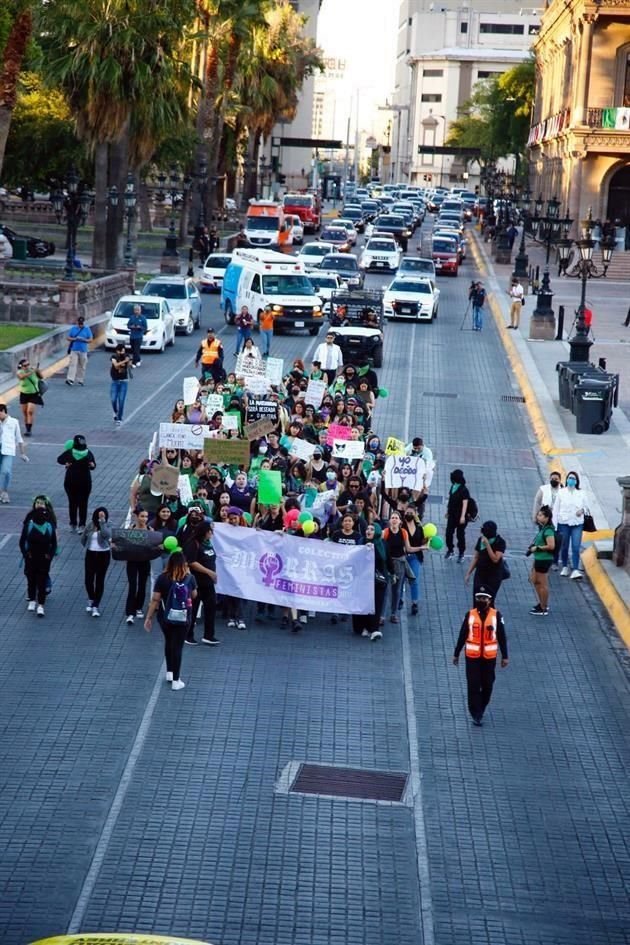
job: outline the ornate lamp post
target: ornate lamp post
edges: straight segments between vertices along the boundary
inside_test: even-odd
[[[508,233],[508,228],[510,221],[510,214],[508,210],[508,204],[513,202],[515,198],[512,191],[502,186],[499,196],[500,201],[495,250],[495,261],[500,264],[509,264],[511,261],[511,251]]]
[[[76,237],[79,226],[84,224],[87,217],[87,212],[93,197],[79,177],[77,170],[72,166],[66,176],[66,194],[59,187],[53,191],[50,198],[59,224],[65,219],[66,227],[66,246],[67,250],[64,277],[65,281],[74,281],[74,262],[76,254]]]
[[[526,226],[530,216],[532,195],[528,186],[521,195],[519,202],[522,217],[521,222],[522,224],[520,245],[514,263],[513,277],[518,279],[523,285],[524,291],[526,294],[528,290],[529,272],[529,260],[526,252],[525,235]]]
[[[126,221],[126,239],[124,257],[124,266],[129,269],[135,268],[131,237],[131,229],[132,221],[135,216],[135,211],[137,200],[137,196],[133,174],[129,171],[123,196],[125,217]],[[117,207],[119,200],[119,195],[116,186],[111,186],[109,193],[109,202],[111,207]]]
[[[561,258],[560,269],[561,275],[569,277],[573,276],[581,279],[581,294],[579,306],[576,311],[575,330],[573,337],[569,340],[571,361],[588,362],[590,349],[592,342],[589,338],[590,325],[585,318],[586,306],[586,287],[589,279],[605,277],[615,248],[615,235],[606,236],[601,242],[601,251],[602,257],[601,268],[597,267],[593,261],[593,250],[596,242],[591,238],[594,226],[591,207],[587,216],[580,224],[581,238],[573,242],[566,237],[558,243]],[[573,245],[577,246],[579,257],[572,271],[568,272],[569,255]]]
[[[560,220],[560,202],[554,197],[547,201],[546,211],[543,216],[544,201],[542,195],[535,201],[535,212],[531,220],[533,227],[533,239],[546,247],[545,268],[541,285],[537,297],[537,303],[530,322],[529,338],[552,340],[555,336],[555,316],[552,306],[553,293],[551,289],[549,267],[551,246],[560,240],[560,228],[564,224],[570,227],[572,221],[567,218]]]
[[[175,163],[170,169],[168,178],[163,172],[157,176],[158,186],[158,192],[157,196],[160,201],[164,201],[166,196],[170,196],[171,202],[170,220],[159,270],[164,273],[180,273],[179,253],[177,247],[178,242],[174,214],[175,201],[183,184],[183,179]]]

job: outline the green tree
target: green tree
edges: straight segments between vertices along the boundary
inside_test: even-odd
[[[0,178],[2,173],[5,151],[14,108],[17,100],[18,80],[31,37],[33,28],[31,0],[5,0],[0,13],[0,47],[1,51],[0,68]]]

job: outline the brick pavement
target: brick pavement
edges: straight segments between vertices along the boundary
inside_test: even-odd
[[[511,666],[499,676],[485,727],[472,731],[466,717],[463,672],[449,665],[453,642],[469,597],[458,566],[432,553],[425,564],[420,619],[387,628],[382,647],[349,638],[348,623],[333,628],[325,621],[293,638],[274,623],[239,633],[220,628],[221,648],[185,651],[184,693],[160,692],[133,768],[130,756],[161,667],[161,640],[122,623],[123,568],[113,564],[100,622],[84,617],[77,541],[64,532],[47,619],[27,619],[14,536],[0,547],[6,591],[3,595],[0,764],[0,942],[16,945],[68,928],[96,849],[103,859],[80,915],[79,928],[170,931],[226,945],[241,943],[410,945],[422,942],[418,875],[412,813],[409,808],[277,794],[273,786],[286,764],[296,760],[401,771],[409,768],[402,643],[408,639],[436,944],[574,945],[630,942],[628,816],[624,778],[628,763],[628,684],[608,626],[589,589],[552,577],[552,616],[542,624],[526,614],[531,602],[522,550],[531,536],[528,511],[540,475],[522,405],[500,399],[517,392],[492,324],[479,335],[459,330],[471,265],[455,280],[443,279],[439,321],[432,325],[388,325],[382,382],[391,396],[380,403],[378,427],[384,434],[423,433],[437,455],[436,495],[446,494],[450,467],[462,465],[484,516],[495,517],[509,545],[513,575],[498,599],[508,624]],[[30,452],[36,461],[22,470],[13,490],[14,504],[24,506],[42,485],[61,503],[62,470],[53,464],[62,442],[79,421],[97,450],[98,496],[122,512],[128,482],[153,425],[176,398],[181,375],[146,405],[114,444],[104,383],[79,393],[56,385]],[[160,359],[145,359],[130,394],[132,411],[181,365],[186,341]],[[277,349],[295,355],[311,339],[282,338]],[[11,508],[7,535],[14,535],[17,516]],[[454,398],[423,396],[425,391],[457,394]],[[406,391],[412,391],[406,432]]]

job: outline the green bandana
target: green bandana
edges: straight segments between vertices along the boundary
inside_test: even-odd
[[[71,452],[74,460],[80,460],[85,459],[88,455],[88,450],[77,450],[73,448]]]

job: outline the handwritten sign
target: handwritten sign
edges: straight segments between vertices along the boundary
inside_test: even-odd
[[[327,390],[327,385],[324,380],[309,380],[305,395],[305,402],[312,405],[317,408],[320,406]]]
[[[351,461],[363,459],[365,452],[365,447],[363,442],[350,440],[335,440],[333,444],[332,456],[336,458],[340,458]]]
[[[194,403],[198,399],[199,381],[197,377],[185,377],[183,380],[183,396],[184,404],[188,406]]]
[[[257,349],[253,354],[246,352],[241,352],[237,357],[236,362],[235,373],[239,376],[265,375],[266,371],[265,366]]]
[[[289,455],[293,457],[306,461],[310,460],[316,448],[315,444],[313,444],[305,440],[295,437],[289,450]]]
[[[335,440],[350,440],[352,435],[350,427],[339,424],[331,423],[327,429],[327,440],[326,438],[327,445],[333,445]]]
[[[151,473],[151,486],[154,490],[166,495],[174,495],[177,493],[179,478],[179,470],[175,467],[169,465],[157,464],[153,469]]]
[[[205,441],[204,448],[204,456],[210,463],[243,466],[247,467],[249,465],[250,457],[249,441],[241,439],[234,439],[226,440],[214,439]]]
[[[284,359],[280,358],[275,358],[269,357],[266,362],[266,375],[270,385],[278,386],[282,383],[283,375]]]
[[[223,412],[224,408],[224,402],[221,394],[208,394],[205,404],[206,416],[211,419],[216,412]]]
[[[236,431],[238,434],[239,428],[239,416],[235,413],[227,413],[223,415],[222,422],[222,429],[226,431]]]
[[[205,438],[216,437],[216,432],[206,425],[160,423],[159,434],[159,448],[173,449],[202,450]]]
[[[267,392],[269,388],[269,382],[265,375],[261,374],[262,375],[248,375],[244,377],[244,386],[247,391],[258,396],[264,396]]]
[[[422,458],[417,456],[406,456],[394,455],[387,458],[384,471],[385,485],[387,489],[405,488],[415,491],[421,491],[424,484],[424,477],[426,470],[426,465]]]
[[[273,421],[276,425],[278,414],[277,403],[271,400],[252,398],[248,400],[247,411],[247,421],[252,422],[258,420],[264,420]]]
[[[276,426],[276,424],[273,420],[260,420],[254,421],[245,425],[244,432],[246,437],[249,441],[261,438],[274,430]]]
[[[394,437],[389,437],[386,442],[385,451],[386,455],[404,455],[406,448],[405,442]]]
[[[189,476],[181,476],[180,474],[178,481],[178,491],[180,499],[183,505],[186,506],[193,501],[193,495]]]

